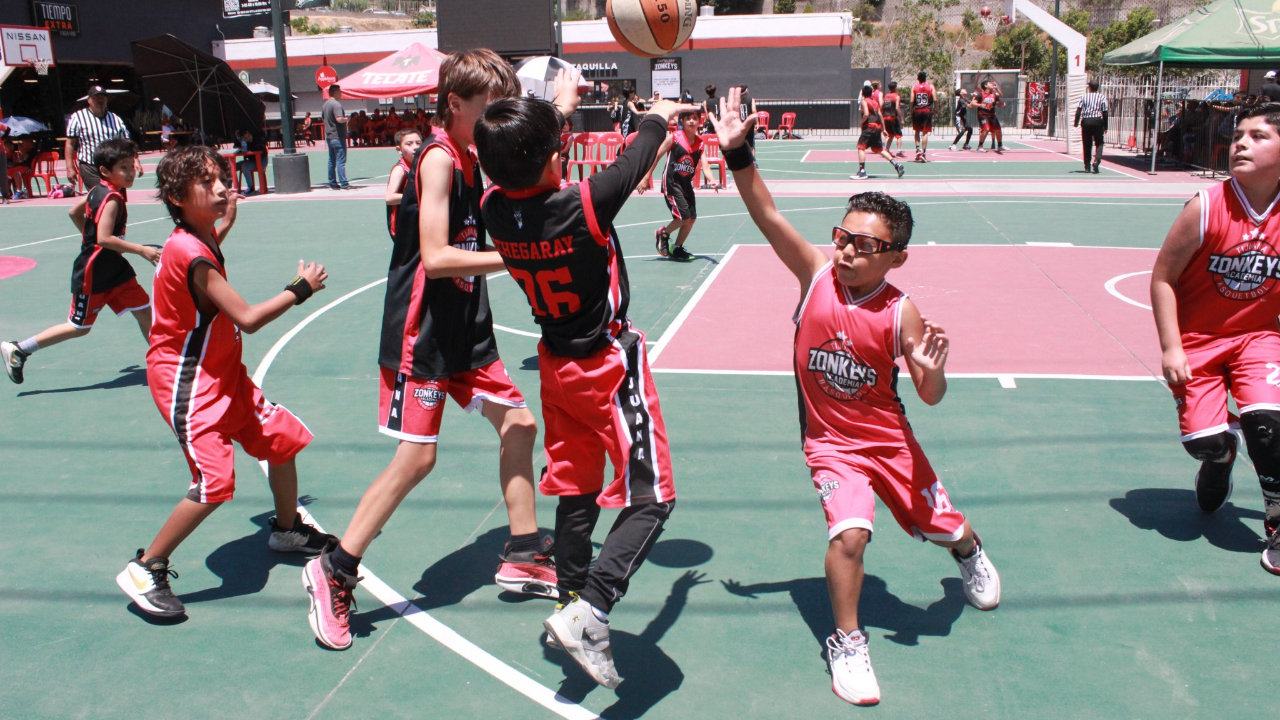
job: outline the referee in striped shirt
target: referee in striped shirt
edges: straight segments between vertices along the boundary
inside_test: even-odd
[[[1088,83],[1089,92],[1083,95],[1076,109],[1074,125],[1082,128],[1083,156],[1086,171],[1098,174],[1103,151],[1104,137],[1108,121],[1108,105],[1105,96],[1100,93],[1098,81],[1093,80]],[[1093,154],[1093,148],[1096,143],[1096,155]]]
[[[124,122],[119,116],[107,110],[108,95],[101,85],[94,84],[88,87],[88,107],[73,113],[67,125],[67,136],[64,156],[70,175],[73,171],[81,179],[86,193],[101,182],[100,174],[93,160],[98,147],[105,141],[113,139],[130,139]],[[140,160],[135,157],[135,167],[138,177],[143,174]],[[77,162],[72,162],[73,156]]]

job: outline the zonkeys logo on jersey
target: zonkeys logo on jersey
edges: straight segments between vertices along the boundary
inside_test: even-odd
[[[413,396],[423,409],[431,409],[437,406],[446,396],[446,392],[434,385],[431,385],[426,387],[414,389]]]
[[[462,230],[454,237],[450,243],[453,247],[469,251],[479,251],[477,224],[474,216],[468,216],[464,221]],[[468,293],[474,291],[476,276],[453,277],[452,279],[455,285],[461,290]]]
[[[854,353],[846,335],[842,332],[838,332],[835,338],[828,341],[818,348],[809,348],[807,370],[813,373],[817,385],[831,397],[842,401],[859,400],[866,396],[877,383],[878,375],[875,369],[860,361]]]
[[[673,171],[683,176],[692,177],[696,169],[695,165],[691,156],[686,155],[673,165]]]
[[[1210,255],[1208,270],[1214,277],[1215,285],[1222,296],[1234,300],[1249,300],[1261,297],[1270,292],[1280,275],[1280,259],[1275,248],[1267,241],[1265,234],[1256,229],[1242,236],[1242,242],[1228,249],[1224,253]]]

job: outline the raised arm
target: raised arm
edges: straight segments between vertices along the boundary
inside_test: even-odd
[[[453,175],[453,161],[444,149],[433,146],[427,150],[419,165],[417,182],[420,189],[419,224],[421,262],[427,277],[434,279],[449,277],[464,277],[501,271],[506,267],[497,251],[469,251],[451,246],[449,242],[449,196]]]
[[[238,214],[238,200],[243,197],[236,189],[228,188],[228,207],[222,219],[216,226],[216,238],[220,247],[225,241],[227,236],[235,224]]]
[[[652,177],[660,160],[665,154],[669,152],[674,142],[674,135],[668,134],[667,138],[663,142],[656,154],[648,172],[640,180],[636,188],[637,192],[642,194],[652,188]]]
[[[103,247],[121,253],[127,253],[140,255],[154,266],[160,259],[160,250],[152,246],[136,244],[114,235],[113,230],[122,202],[119,198],[112,196],[104,205],[99,216],[97,227],[97,244]]]
[[[802,293],[806,292],[814,277],[829,261],[824,253],[804,239],[777,209],[772,197],[753,163],[748,162],[744,167],[733,169],[734,162],[728,161],[741,197],[752,219],[770,244],[780,259],[800,282]],[[750,152],[743,147],[757,119],[753,113],[744,121],[740,119],[740,90],[735,87],[730,89],[729,96],[720,98],[720,117],[711,116],[724,155],[727,159],[733,151]]]
[[[323,266],[299,260],[297,275],[287,288],[266,301],[250,306],[211,264],[203,262],[195,264],[192,269],[192,281],[196,289],[197,301],[206,300],[229,318],[243,332],[252,334],[285,313],[292,306],[300,303],[315,292],[324,289],[324,282],[328,277]]]
[[[1176,282],[1201,244],[1200,229],[1201,203],[1198,195],[1188,202],[1173,223],[1158,254],[1152,271],[1151,292],[1152,307],[1162,351],[1162,373],[1171,386],[1184,384],[1190,378],[1190,367],[1182,345],[1177,315],[1177,300],[1175,292]]]
[[[901,325],[899,331],[899,343],[910,374],[919,396],[926,404],[935,405],[941,401],[946,391],[945,364],[949,349],[949,340],[941,326],[923,318],[910,298],[902,298]]]
[[[593,174],[588,180],[594,212],[601,227],[611,223],[646,172],[652,168],[659,150],[667,136],[667,127],[670,120],[681,112],[697,110],[697,106],[680,104],[664,100],[656,103],[640,122],[635,139],[617,158],[602,171]]]

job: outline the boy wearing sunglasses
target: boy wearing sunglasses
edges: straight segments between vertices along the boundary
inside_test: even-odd
[[[982,610],[993,610],[1000,601],[1000,579],[968,521],[954,508],[913,434],[897,396],[898,358],[902,356],[921,399],[930,406],[940,402],[946,390],[945,363],[950,343],[942,327],[923,318],[909,298],[885,280],[889,271],[905,264],[913,221],[908,205],[874,191],[851,197],[842,223],[833,228],[834,259],[804,239],[778,211],[743,142],[755,119],[739,120],[736,94],[730,93],[715,124],[725,159],[751,216],[784,264],[798,279],[804,295],[796,312],[795,364],[804,411],[802,418],[805,457],[829,524],[825,572],[837,628],[826,642],[834,694],[855,705],[878,704],[879,688],[869,660],[866,634],[859,629],[858,604],[864,574],[863,557],[871,535],[876,495],[888,506],[899,526],[918,539],[947,548],[960,568],[967,602]]]

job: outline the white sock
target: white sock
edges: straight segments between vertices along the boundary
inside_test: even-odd
[[[16,347],[22,352],[27,355],[33,354],[40,348],[34,336],[16,344]]]
[[[604,612],[583,600],[582,602],[587,605],[598,620],[605,623],[608,623],[608,613]]]

